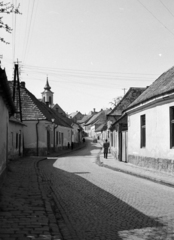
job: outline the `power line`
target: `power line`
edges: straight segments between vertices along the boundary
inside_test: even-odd
[[[136,0],[151,14],[164,28],[167,29],[174,37],[174,33],[160,21],[148,8],[139,0]]]
[[[29,24],[29,28],[27,37],[27,41],[26,45],[25,50],[23,61],[25,62],[26,54],[29,47],[28,48],[29,44],[31,30],[32,26],[31,28],[32,23],[31,25],[32,21],[33,15],[35,3],[35,0],[33,0],[33,4],[32,7],[30,20]]]
[[[164,3],[160,0],[161,3],[168,12],[174,17],[174,14],[168,9]]]
[[[46,71],[60,71],[65,72],[63,71],[73,72],[77,72],[81,73],[79,72],[88,73],[94,73],[109,74],[127,74],[142,75],[156,75],[160,73],[152,73],[154,74],[150,73],[130,73],[116,72],[112,72],[96,71],[85,70],[73,69],[69,69],[55,68],[45,67],[30,65],[25,65],[27,64],[23,65],[24,64],[20,65],[24,68],[29,69],[40,69],[40,70],[42,69]]]

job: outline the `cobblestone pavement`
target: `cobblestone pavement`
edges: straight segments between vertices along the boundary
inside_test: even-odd
[[[40,174],[42,178],[49,186],[48,190],[53,200],[53,209],[55,216],[59,216],[61,220],[56,217],[60,232],[64,239],[71,240],[115,240],[119,239],[134,240],[146,239],[150,240],[154,239],[159,240],[170,240],[174,239],[174,189],[170,187],[162,185],[140,178],[135,177],[121,172],[113,171],[107,168],[100,167],[95,163],[99,150],[98,144],[91,143],[91,147],[73,153],[73,156],[59,157],[57,160],[51,159],[39,163]]]
[[[47,184],[39,177],[38,173],[37,164],[40,158],[26,158],[15,161],[10,164],[10,168],[8,169],[7,176],[1,189],[0,190],[0,240],[14,240],[18,239],[22,240],[41,239],[55,239],[53,240],[63,239],[60,233],[55,216],[53,211],[51,197],[44,193],[48,193]]]

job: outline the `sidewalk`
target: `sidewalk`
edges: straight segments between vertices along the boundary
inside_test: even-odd
[[[102,154],[100,150],[98,160],[98,164],[103,167],[104,167],[117,171],[129,174],[156,182],[162,184],[172,187],[174,187],[174,175],[167,174],[162,172],[158,172],[158,171],[146,168],[143,168],[129,163],[121,162],[115,159],[111,153],[108,154],[108,159],[105,159],[103,156],[103,152]]]

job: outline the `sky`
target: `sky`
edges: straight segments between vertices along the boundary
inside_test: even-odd
[[[130,87],[144,87],[148,86],[162,74],[174,65],[174,0],[48,0],[12,0],[11,3],[17,6],[20,5],[19,9],[22,14],[3,14],[3,21],[11,26],[13,30],[11,34],[7,33],[1,27],[0,34],[9,44],[0,43],[0,55],[2,55],[1,64],[6,70],[7,76],[9,80],[13,80],[13,74],[14,62],[18,61],[20,68],[20,81],[25,81],[27,89],[34,94],[37,98],[41,98],[41,94],[48,78],[51,89],[54,93],[54,103],[58,103],[63,110],[68,113],[79,111],[85,115],[95,108],[97,112],[102,109],[112,107],[113,99],[124,95]]]

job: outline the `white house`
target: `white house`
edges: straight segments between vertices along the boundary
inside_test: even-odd
[[[157,170],[172,173],[174,174],[174,67],[165,72],[148,88],[127,108],[125,112],[128,117],[128,162],[144,167],[153,168]]]

